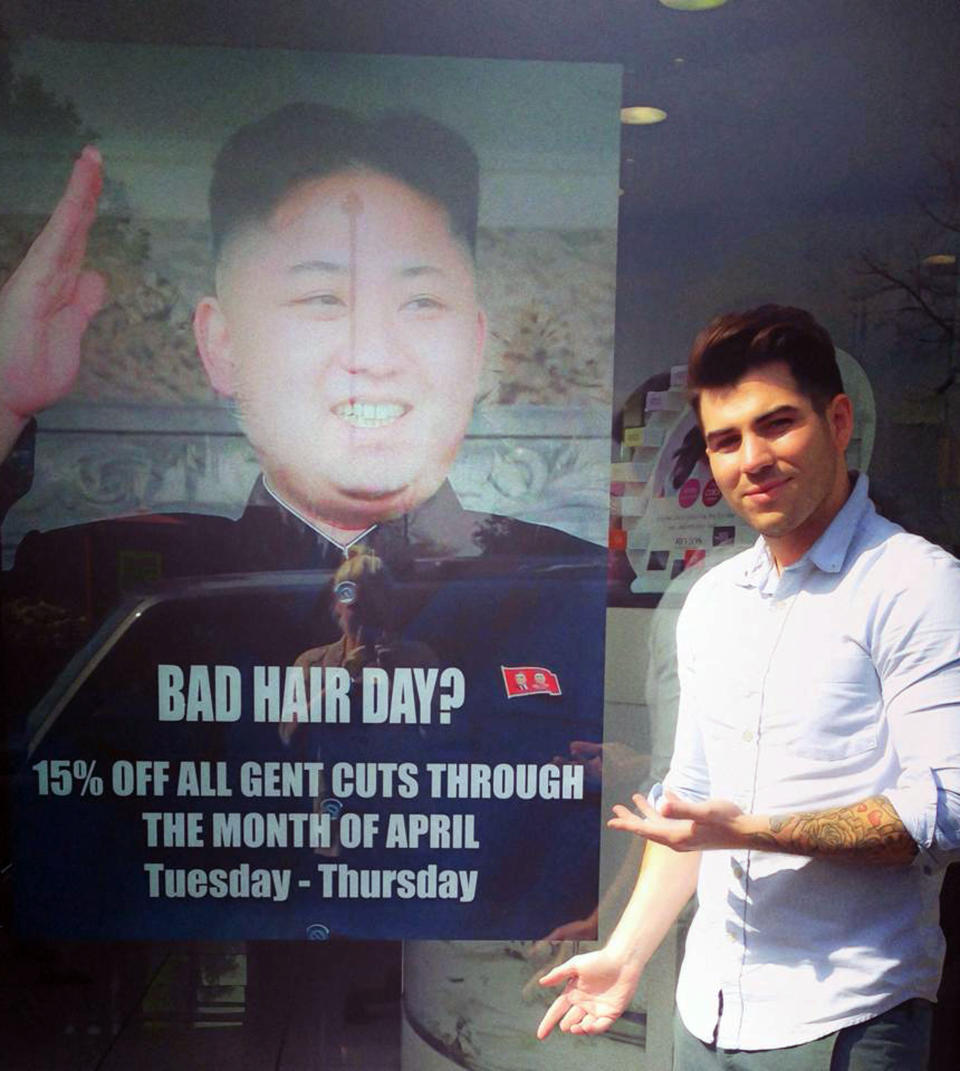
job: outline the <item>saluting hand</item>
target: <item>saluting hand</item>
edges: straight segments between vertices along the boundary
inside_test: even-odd
[[[0,456],[6,456],[29,417],[64,397],[70,391],[79,370],[81,338],[89,322],[103,303],[106,287],[101,275],[83,268],[88,234],[93,223],[102,186],[101,156],[97,149],[88,145],[74,164],[67,187],[50,218],[0,292]]]

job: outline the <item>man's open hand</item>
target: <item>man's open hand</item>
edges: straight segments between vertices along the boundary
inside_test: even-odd
[[[618,803],[612,808],[616,816],[608,821],[608,827],[634,833],[678,851],[692,851],[743,847],[747,842],[751,820],[734,803],[722,800],[709,800],[699,803],[685,801],[668,792],[658,810],[641,794],[635,794],[632,798],[639,814]]]
[[[622,963],[605,948],[598,951],[575,956],[545,974],[540,980],[541,986],[552,986],[565,983],[564,991],[554,1000],[540,1022],[537,1032],[538,1039],[544,1040],[558,1023],[561,1030],[574,1034],[596,1034],[607,1030],[628,1006],[639,980],[640,970],[635,965]]]

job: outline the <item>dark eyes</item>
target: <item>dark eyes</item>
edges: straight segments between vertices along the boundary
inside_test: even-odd
[[[777,417],[766,422],[761,430],[778,434],[782,433],[790,429],[794,423],[793,417]]]
[[[786,415],[771,418],[762,422],[757,429],[757,434],[769,438],[774,438],[787,433],[795,426],[796,421],[793,416]],[[738,450],[741,444],[741,438],[738,434],[708,439],[708,449],[713,453],[724,453]]]
[[[430,312],[441,311],[446,307],[443,302],[436,298],[428,295],[418,295],[404,304],[401,308],[414,312]]]
[[[348,309],[347,299],[333,292],[324,292],[305,295],[292,300],[290,304],[300,307],[318,309],[325,312],[338,312]],[[428,295],[419,295],[402,303],[399,310],[417,313],[428,313],[441,311],[446,308],[445,303],[438,298]]]
[[[345,308],[346,304],[345,300],[337,294],[330,292],[308,294],[294,299],[291,304],[298,306],[309,307],[317,307],[327,309]]]
[[[711,451],[716,452],[728,452],[735,449],[739,446],[740,441],[738,437],[730,437],[712,441],[708,444]]]

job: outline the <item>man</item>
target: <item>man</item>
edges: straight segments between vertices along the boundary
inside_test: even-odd
[[[470,149],[451,132],[420,117],[390,117],[367,126],[309,105],[293,105],[237,133],[219,155],[211,191],[211,217],[217,261],[217,296],[200,301],[195,324],[199,348],[214,389],[237,401],[245,429],[263,463],[268,490],[322,531],[346,543],[374,523],[409,512],[433,495],[444,479],[469,422],[481,365],[486,320],[477,303],[473,259],[476,225],[477,164]],[[314,127],[307,158],[292,164],[290,142],[306,158],[304,129]]]
[[[638,833],[649,841],[633,897],[603,950],[561,964],[542,979],[544,985],[566,984],[539,1025],[541,1039],[555,1027],[584,1035],[606,1030],[627,1005],[646,963],[695,889],[699,900],[677,989],[676,1068],[925,1068],[930,1015],[944,952],[936,914],[944,856],[960,845],[960,566],[951,556],[878,516],[868,498],[866,476],[849,477],[843,460],[853,421],[828,334],[803,310],[766,306],[715,320],[697,338],[690,358],[688,380],[714,477],[729,504],[760,533],[754,548],[714,568],[694,586],[680,616],[677,635],[681,699],[674,756],[662,790],[634,798],[639,814],[617,805],[611,827]]]
[[[482,360],[486,321],[477,299],[473,255],[477,229],[478,167],[474,153],[458,134],[423,116],[390,114],[369,121],[319,104],[291,104],[235,132],[217,156],[209,195],[217,291],[199,301],[194,322],[198,348],[214,390],[232,400],[263,469],[241,518],[164,517],[159,524],[114,520],[24,538],[4,590],[15,599],[73,604],[95,621],[116,602],[119,553],[130,548],[162,558],[162,576],[336,568],[360,541],[400,579],[419,579],[417,561],[428,559],[430,585],[407,585],[398,595],[397,628],[438,650],[443,665],[461,667],[469,684],[469,709],[426,748],[418,733],[374,733],[382,747],[406,748],[410,760],[502,761],[504,745],[494,719],[512,714],[501,665],[544,665],[563,678],[563,696],[531,697],[557,739],[549,740],[538,717],[509,721],[510,759],[543,760],[567,748],[562,716],[595,718],[601,677],[605,550],[553,529],[464,510],[445,479],[470,418]],[[64,198],[0,298],[0,443],[29,439],[32,414],[64,396],[76,375],[83,328],[103,299],[103,281],[81,268],[101,182],[99,154],[87,148],[77,162]],[[544,848],[544,858],[517,844],[519,827],[490,822],[482,846],[493,862],[484,873],[493,885],[500,866],[508,910],[498,919],[485,900],[436,906],[437,933],[460,934],[469,910],[475,936],[529,936],[541,932],[534,893],[527,904],[504,884],[521,866],[529,890],[549,884],[549,859],[577,847],[567,836]],[[397,932],[397,917],[373,901],[353,904],[340,930]],[[572,559],[574,584],[516,578],[517,559]],[[273,660],[285,665],[326,638],[298,619]],[[250,644],[230,637],[243,623],[225,621],[217,628],[225,665],[248,655]],[[480,584],[436,561],[474,557],[494,560]],[[571,886],[576,902],[594,894],[594,875],[585,869]],[[29,647],[6,655],[34,668],[44,640],[31,638]],[[274,625],[257,640],[259,662],[263,646],[279,644]],[[580,805],[574,818],[588,835],[590,806]],[[568,901],[548,925],[581,906]],[[35,692],[50,682],[46,665]]]

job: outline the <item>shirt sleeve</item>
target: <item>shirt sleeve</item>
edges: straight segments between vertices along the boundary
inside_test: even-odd
[[[690,801],[703,801],[710,797],[710,781],[697,714],[702,705],[698,695],[699,684],[693,652],[696,648],[692,634],[701,618],[697,608],[705,592],[702,580],[691,591],[679,615],[676,632],[676,657],[680,691],[677,712],[677,721],[673,755],[668,773],[662,785],[679,796]],[[660,796],[654,793],[656,803]]]
[[[20,434],[8,456],[0,462],[0,524],[4,520],[9,509],[30,490],[33,481],[35,440],[36,436],[36,421],[32,418]]]
[[[936,821],[932,847],[943,853],[960,853],[960,770],[954,769],[945,770],[934,770],[934,777],[937,784],[937,798]]]
[[[917,556],[899,564],[895,582],[884,592],[882,605],[875,608],[872,639],[874,663],[879,673],[891,738],[902,769],[895,786],[885,793],[919,848],[921,863],[943,865],[960,849],[960,563],[935,546],[911,541]]]

